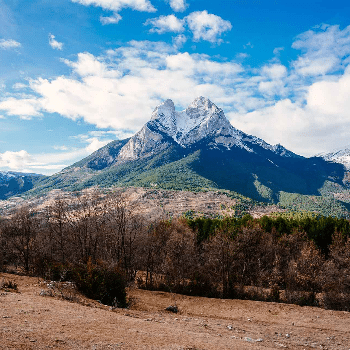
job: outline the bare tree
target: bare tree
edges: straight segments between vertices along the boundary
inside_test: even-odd
[[[196,241],[194,233],[189,228],[183,220],[172,221],[168,228],[169,234],[165,247],[164,247],[166,255],[162,265],[163,272],[166,277],[167,282],[169,286],[174,286],[175,290],[182,291],[191,282],[196,266]]]
[[[205,246],[205,254],[207,258],[207,265],[213,278],[222,285],[222,297],[228,297],[230,288],[231,273],[236,251],[236,243],[234,239],[232,230],[228,227],[223,227],[218,230],[214,236],[210,238],[209,242]]]
[[[46,234],[50,251],[50,256],[51,260],[57,260],[64,264],[67,258],[68,240],[68,225],[69,205],[67,201],[61,196],[55,197],[54,203],[46,208],[45,216],[46,220]]]
[[[38,222],[36,217],[36,213],[29,209],[29,208],[25,206],[16,210],[16,211],[8,221],[7,230],[7,239],[9,239],[9,244],[18,257],[26,273],[29,273],[30,269],[35,253],[35,241],[38,228],[37,226]]]
[[[333,242],[330,247],[330,251],[328,259],[325,263],[320,277],[323,285],[325,307],[334,309],[350,311],[350,238],[345,237],[340,233],[336,233],[333,237]]]

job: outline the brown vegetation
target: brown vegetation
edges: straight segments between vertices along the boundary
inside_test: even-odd
[[[151,223],[134,214],[118,192],[104,194],[96,190],[69,198],[59,197],[49,206],[37,213],[28,207],[18,208],[0,221],[0,267],[4,272],[14,266],[24,273],[60,281],[72,280],[87,296],[106,300],[106,303],[124,305],[126,301],[123,293],[117,298],[117,288],[125,289],[126,282],[132,283],[136,278],[140,288],[211,297],[236,298],[277,301],[345,310],[350,310],[350,239],[334,231],[334,238],[327,255],[301,230],[296,229],[291,233],[278,232],[273,228],[268,232],[257,222],[248,220],[244,225],[235,226],[224,220],[216,229],[214,233],[204,238],[191,229],[184,218],[165,221],[161,219]]]

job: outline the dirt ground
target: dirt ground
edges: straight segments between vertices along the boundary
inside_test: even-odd
[[[112,309],[97,302],[82,298],[80,303],[63,300],[57,297],[41,296],[43,290],[47,290],[47,284],[37,278],[32,278],[2,273],[0,277],[0,281],[12,280],[18,284],[18,293],[11,290],[0,290],[0,349],[89,349],[93,350],[112,349],[246,349],[325,349],[350,350],[350,313],[325,310],[317,308],[282,304],[249,301],[212,299],[174,295],[162,292],[153,292],[134,289],[128,291],[133,305],[128,309]],[[180,312],[175,314],[164,311],[167,306],[173,305],[175,300]]]

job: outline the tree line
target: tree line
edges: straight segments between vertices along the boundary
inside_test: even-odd
[[[85,294],[111,304],[117,302],[120,307],[126,304],[125,286],[136,281],[139,287],[154,290],[162,290],[199,296],[280,301],[305,305],[317,305],[333,309],[350,310],[350,228],[348,220],[323,217],[294,218],[270,217],[254,219],[248,215],[241,218],[210,219],[200,218],[190,220],[185,218],[152,222],[139,215],[125,203],[120,193],[103,193],[96,190],[69,197],[59,196],[49,205],[38,211],[25,206],[17,209],[0,219],[0,270],[5,271],[14,265],[25,273],[55,280],[73,280]]]

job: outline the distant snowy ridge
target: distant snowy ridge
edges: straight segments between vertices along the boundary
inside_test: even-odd
[[[343,164],[347,170],[350,170],[350,148],[349,146],[345,147],[346,148],[336,150],[332,152],[326,153],[321,153],[315,156],[321,157],[327,161]]]
[[[297,155],[287,150],[282,145],[277,145],[273,146],[256,137],[248,135],[241,131],[233,127],[225,115],[222,109],[219,108],[207,98],[203,97],[198,97],[184,111],[176,112],[174,102],[169,99],[164,102],[155,108],[150,121],[146,123],[142,129],[130,139],[128,143],[121,149],[119,156],[120,160],[136,159],[142,157],[149,156],[166,149],[173,141],[184,148],[189,147],[200,141],[206,139],[211,148],[224,148],[228,150],[234,147],[238,147],[254,154],[257,146],[284,157],[298,157]]]
[[[8,181],[11,179],[20,178],[20,177],[36,175],[38,174],[27,173],[24,173],[8,171],[0,171],[0,183],[3,183]]]

